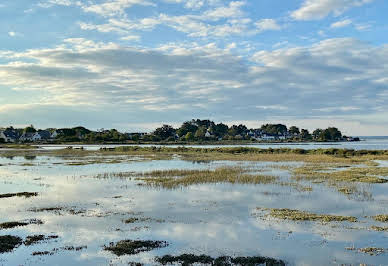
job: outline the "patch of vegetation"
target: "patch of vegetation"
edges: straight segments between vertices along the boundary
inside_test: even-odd
[[[159,186],[166,188],[175,188],[183,186],[188,186],[196,184],[215,183],[249,184],[266,184],[273,183],[278,179],[274,176],[258,175],[250,174],[248,170],[240,167],[224,167],[213,170],[175,170],[153,171],[148,173],[144,173],[136,179],[146,182],[148,185]]]
[[[359,252],[369,254],[369,255],[374,256],[382,254],[386,252],[387,250],[383,248],[371,247],[365,247],[367,248],[362,248],[358,249]]]
[[[81,246],[77,247],[73,246],[64,246],[66,247],[56,248],[55,248],[49,251],[40,251],[34,252],[33,251],[32,256],[44,256],[49,255],[51,256],[59,252],[60,251],[80,251],[88,248],[86,247],[88,246]]]
[[[6,236],[0,236],[0,253],[10,252],[22,244],[22,240],[20,237],[8,235],[4,235]]]
[[[0,198],[4,198],[19,197],[23,197],[28,198],[36,196],[38,196],[38,193],[36,192],[22,192],[18,193],[14,193],[0,194]]]
[[[221,265],[225,266],[232,265],[257,265],[278,266],[282,266],[286,264],[283,261],[265,257],[258,256],[252,257],[238,257],[234,258],[232,257],[226,256],[215,258],[205,255],[183,254],[184,255],[176,256],[166,255],[162,257],[158,257],[154,260],[159,263],[164,265],[169,264],[179,263],[181,265],[203,264],[212,265]]]
[[[366,167],[352,167],[345,169],[338,169],[337,165],[317,164],[309,164],[309,165],[297,168],[294,171],[294,179],[313,180],[319,180],[335,182],[350,182],[373,183],[388,183],[388,179],[381,178],[384,177],[388,177],[388,167],[378,167],[374,166]]]
[[[146,240],[148,241],[138,240],[123,240],[116,243],[110,243],[110,245],[104,247],[104,250],[110,251],[116,255],[118,256],[127,255],[132,255],[148,251],[155,249],[167,247],[168,243],[165,241],[154,241]]]
[[[53,239],[55,239],[60,238],[56,235],[47,236],[41,235],[34,235],[30,236],[27,236],[26,240],[24,241],[24,245],[28,246],[33,245],[37,243]]]
[[[52,212],[59,215],[62,215],[62,212],[65,212],[70,214],[73,215],[83,214],[86,213],[86,210],[82,209],[78,209],[75,207],[63,207],[57,206],[59,207],[51,207],[33,208],[32,208],[27,211],[36,212]]]
[[[388,232],[388,227],[382,227],[376,226],[372,226],[371,229],[375,231],[376,231],[385,232],[383,231]]]
[[[388,214],[380,214],[382,215],[377,215],[373,217],[376,221],[384,222],[388,222]]]
[[[9,229],[17,227],[26,226],[32,224],[43,224],[43,222],[41,220],[37,219],[30,219],[32,220],[22,221],[18,221],[8,222],[0,223],[0,229]]]
[[[316,214],[303,211],[288,209],[265,209],[263,210],[268,210],[270,211],[268,215],[274,218],[285,220],[300,221],[310,221],[333,222],[341,222],[345,221],[350,222],[357,222],[357,218],[349,216],[343,216],[324,214]]]
[[[150,222],[155,221],[153,222],[161,223],[165,222],[164,220],[160,219],[154,219],[146,217],[132,217],[123,221],[127,224],[137,223],[146,222]]]

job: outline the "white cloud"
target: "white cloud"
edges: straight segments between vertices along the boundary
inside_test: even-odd
[[[375,0],[304,0],[304,1],[301,7],[291,13],[292,18],[299,20],[311,20],[322,19],[330,14],[339,15],[349,9],[353,7],[361,6],[365,4],[373,2]]]
[[[332,23],[330,27],[333,28],[340,28],[348,26],[352,24],[352,20],[348,19],[344,19],[346,20],[341,20],[334,23]]]
[[[276,20],[272,19],[263,19],[261,20],[256,22],[255,25],[257,28],[259,32],[261,32],[271,30],[280,30],[281,28],[281,26],[277,24]]]
[[[137,35],[128,35],[120,38],[121,40],[130,41],[137,41],[137,42],[141,40],[141,37]]]
[[[163,25],[174,29],[177,31],[185,33],[190,37],[209,37],[216,38],[234,35],[254,35],[266,30],[277,30],[281,27],[273,20],[267,19],[257,22],[255,27],[250,18],[245,17],[244,13],[241,8],[246,4],[242,1],[232,1],[226,6],[220,6],[209,9],[199,14],[194,15],[190,14],[185,15],[173,16],[163,13],[156,16],[143,18],[134,20],[123,17],[119,18],[115,17],[109,18],[106,24],[96,24],[83,22],[79,23],[81,29],[88,30],[96,30],[102,32],[114,32],[123,35],[130,35],[133,30],[145,31],[152,30],[159,25]]]
[[[0,63],[0,85],[14,89],[14,93],[24,94],[28,89],[37,99],[15,105],[4,107],[0,112],[5,113],[12,108],[14,118],[21,115],[18,108],[25,113],[33,113],[37,110],[43,110],[37,105],[27,105],[40,102],[46,108],[51,108],[50,103],[55,103],[58,110],[77,110],[82,113],[89,111],[102,116],[109,115],[107,110],[118,112],[139,122],[140,118],[138,114],[149,117],[149,121],[158,120],[162,116],[171,121],[179,121],[196,117],[205,117],[211,114],[220,121],[234,119],[253,120],[259,115],[263,118],[278,116],[291,119],[321,118],[330,116],[343,119],[349,115],[370,116],[379,113],[388,113],[386,103],[388,99],[386,81],[388,50],[387,46],[376,47],[350,38],[324,40],[308,47],[285,48],[272,51],[265,50],[256,52],[249,62],[225,49],[218,48],[216,44],[200,45],[193,43],[181,44],[173,43],[154,49],[123,47],[113,43],[96,43],[92,41],[78,38],[64,40],[63,44],[55,48],[29,50],[18,53],[5,51],[0,53],[9,63]],[[67,116],[74,115],[74,112],[66,111]]]
[[[134,5],[152,6],[156,6],[153,2],[145,0],[113,0],[99,4],[84,5],[82,6],[83,10],[87,12],[91,12],[104,16],[109,17],[117,15],[121,15],[125,14],[124,11],[127,8],[129,8]]]

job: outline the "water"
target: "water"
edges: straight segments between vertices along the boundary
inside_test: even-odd
[[[12,234],[22,237],[39,234],[60,236],[56,240],[27,247],[23,245],[11,253],[0,254],[0,265],[124,265],[132,261],[141,262],[147,265],[154,265],[153,257],[167,254],[178,255],[185,253],[206,254],[214,257],[223,255],[242,256],[266,256],[284,260],[291,265],[332,265],[365,263],[375,265],[387,265],[388,254],[373,256],[345,249],[354,246],[358,248],[374,246],[388,248],[388,233],[368,230],[371,225],[384,225],[367,217],[388,212],[388,184],[362,184],[357,188],[372,194],[370,198],[351,198],[324,184],[300,183],[312,187],[313,191],[301,191],[291,186],[281,186],[276,184],[256,185],[208,184],[196,185],[172,190],[138,185],[140,181],[132,179],[108,178],[96,178],[97,174],[174,169],[212,169],[222,166],[247,166],[280,176],[285,181],[291,177],[287,170],[278,170],[277,165],[298,166],[302,163],[244,162],[217,161],[197,163],[176,158],[171,160],[142,160],[137,157],[120,158],[122,163],[99,163],[88,165],[71,166],[68,159],[46,156],[39,156],[28,160],[22,157],[0,158],[0,194],[27,191],[40,193],[38,197],[0,199],[0,223],[35,218],[43,220],[44,225],[33,225],[0,231],[0,235]],[[276,221],[267,217],[256,207],[297,209],[317,213],[325,213],[354,216],[360,220],[356,223],[329,223]],[[104,250],[102,246],[124,239],[163,240],[171,243],[168,247],[131,256],[118,257]],[[33,252],[50,250],[66,246],[88,246],[82,251],[67,251],[61,250],[50,256],[31,256]],[[73,208],[77,213],[31,212],[31,208],[59,207]],[[149,217],[151,221],[129,224],[122,221],[132,217]],[[82,157],[69,160],[76,162],[86,159]]]
[[[177,147],[181,146],[199,148],[207,148],[230,147],[248,147],[265,149],[274,148],[272,149],[280,148],[303,149],[327,149],[332,148],[343,149],[366,150],[388,150],[388,137],[361,137],[362,141],[358,142],[332,142],[318,143],[314,142],[298,143],[256,143],[252,144],[220,145],[169,145],[166,147]],[[40,149],[51,150],[62,149],[70,146],[75,148],[79,147],[83,147],[88,150],[97,150],[102,147],[109,148],[119,147],[124,145],[39,145]],[[159,147],[167,145],[163,145],[144,144],[140,145],[135,146],[150,147],[154,146]]]

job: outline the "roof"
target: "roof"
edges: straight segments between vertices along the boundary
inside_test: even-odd
[[[2,133],[3,133],[5,137],[15,139],[19,138],[18,137],[18,135],[16,131],[12,130],[8,130],[10,129],[2,131]]]
[[[49,131],[45,130],[40,130],[36,133],[38,133],[42,139],[47,139],[51,138],[51,133]]]
[[[32,138],[32,136],[36,133],[22,133],[24,134],[20,137],[23,138]]]

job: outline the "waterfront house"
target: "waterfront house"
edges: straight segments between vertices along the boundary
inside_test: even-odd
[[[39,141],[47,141],[51,139],[51,135],[52,136],[50,132],[46,130],[40,130],[36,132],[35,133],[32,137],[32,141],[34,142]]]
[[[0,131],[0,138],[4,139],[5,142],[14,143],[18,140],[18,137],[19,135],[17,131],[11,128],[8,129]]]

